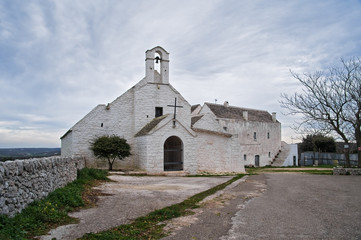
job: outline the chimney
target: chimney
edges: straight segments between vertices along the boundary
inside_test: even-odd
[[[246,120],[244,121],[248,121],[248,111],[243,111],[243,118]]]
[[[272,112],[272,121],[275,122],[277,121],[276,114],[276,112]]]
[[[228,107],[229,105],[228,101],[225,101],[224,104],[225,107]]]

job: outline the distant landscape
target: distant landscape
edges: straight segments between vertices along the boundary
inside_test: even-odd
[[[19,159],[24,159],[40,157],[59,156],[61,152],[61,148],[0,148],[0,161],[14,160]]]

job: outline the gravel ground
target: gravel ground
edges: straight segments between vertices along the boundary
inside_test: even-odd
[[[49,235],[41,236],[40,239],[45,240],[57,239],[67,240],[79,238],[86,233],[103,231],[119,225],[128,223],[140,216],[145,215],[150,212],[182,201],[191,196],[227,181],[233,177],[156,177],[142,176],[143,177],[113,175],[109,177],[115,182],[108,182],[96,188],[109,196],[100,196],[97,207],[83,210],[69,214],[71,216],[79,219],[81,223],[62,226],[50,231]]]
[[[164,240],[206,240],[219,239],[223,240],[242,239],[361,239],[361,176],[346,176],[314,175],[294,173],[266,173],[264,174],[248,176],[243,178],[204,200],[201,207],[193,210],[196,214],[175,219],[168,222],[166,229],[170,235]],[[197,193],[227,181],[231,177],[204,178],[111,176],[115,182],[107,183],[98,188],[111,196],[102,196],[96,208],[83,210],[71,215],[80,219],[80,224],[63,226],[51,231],[51,235],[44,236],[40,239],[75,239],[88,232],[97,232],[132,221],[136,217],[144,215],[154,210],[180,202]]]
[[[237,184],[220,196],[204,204],[203,208],[197,209],[196,214],[183,219],[170,221],[168,229],[173,234],[165,239],[170,240],[191,239],[196,240],[205,239],[209,240],[214,239],[228,240],[233,239],[361,239],[361,176],[345,176],[315,175],[292,173],[274,173],[249,176],[244,182]]]

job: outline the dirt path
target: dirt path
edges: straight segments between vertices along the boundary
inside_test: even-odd
[[[233,177],[154,177],[144,176],[140,177],[134,176],[125,176],[113,175],[109,177],[115,182],[108,182],[96,188],[109,196],[100,196],[97,207],[89,209],[85,209],[78,212],[71,213],[70,216],[80,219],[80,223],[62,226],[50,231],[48,235],[41,236],[40,240],[50,240],[54,238],[64,240],[69,240],[78,238],[89,232],[98,232],[106,230],[119,225],[128,223],[140,216],[145,215],[150,212],[182,201],[191,196],[227,181]]]

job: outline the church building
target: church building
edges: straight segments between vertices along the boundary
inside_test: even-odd
[[[169,82],[169,53],[159,46],[145,52],[145,77],[135,85],[111,103],[98,105],[71,128],[61,137],[61,156],[81,156],[85,158],[87,167],[108,168],[105,160],[96,159],[90,148],[91,142],[98,137],[106,135],[116,135],[126,139],[130,145],[132,155],[121,161],[116,159],[113,168],[125,170],[136,169],[143,170],[150,174],[163,174],[173,170],[186,174],[215,173],[243,173],[245,165],[260,166],[270,165],[281,149],[281,125],[276,118],[276,113],[271,114],[266,111],[231,106],[228,102],[221,104],[205,103],[201,105],[191,105]]]

